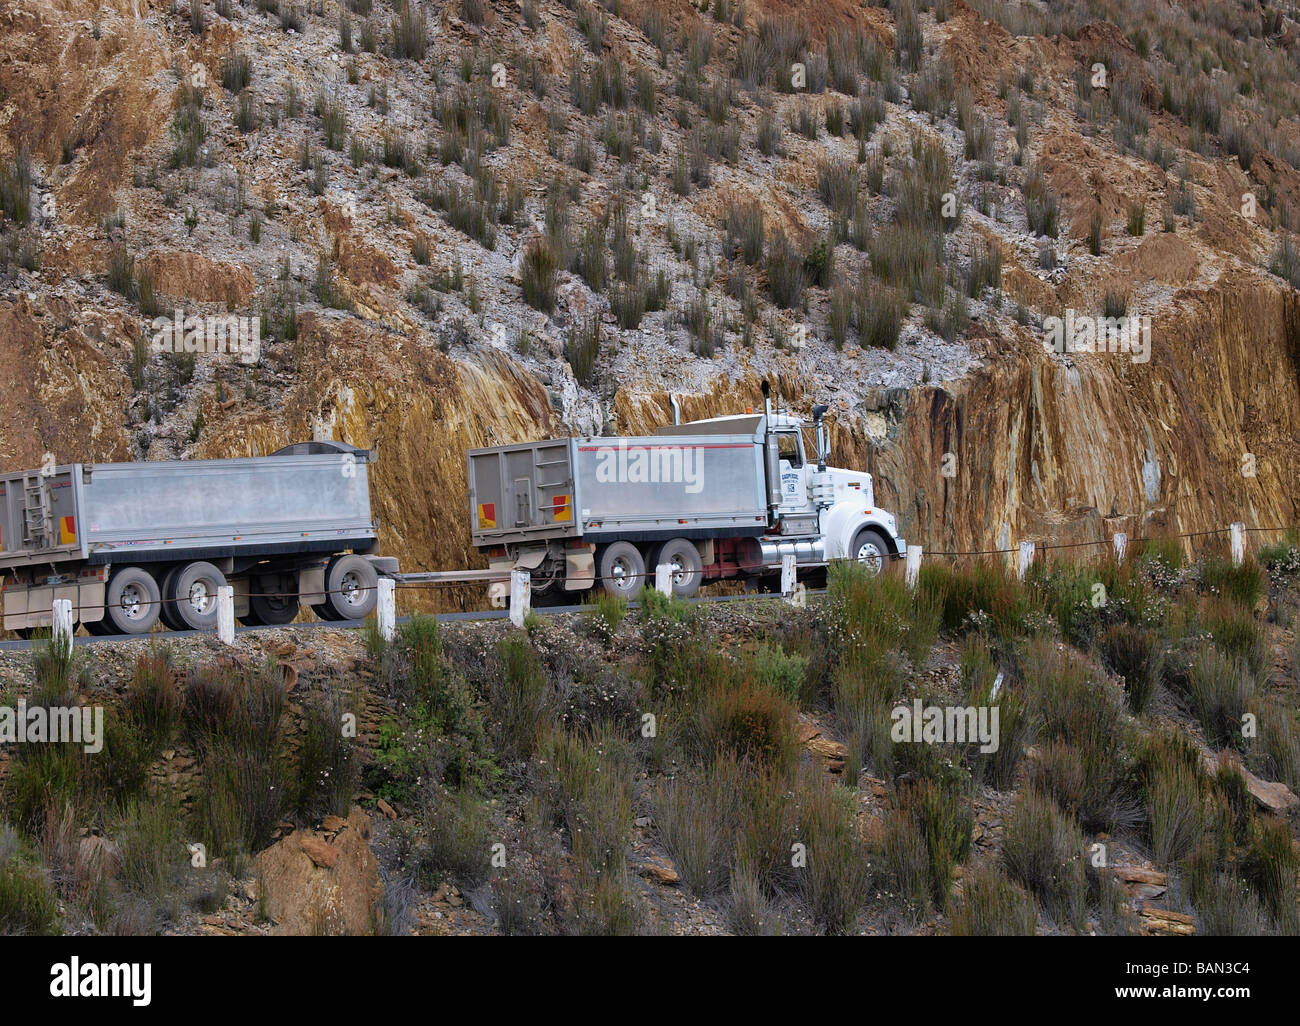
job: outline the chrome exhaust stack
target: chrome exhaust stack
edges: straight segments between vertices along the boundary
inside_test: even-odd
[[[816,430],[817,461],[817,470],[823,473],[826,469],[828,455],[827,434],[824,423],[824,416],[828,408],[827,405],[815,405],[812,410],[812,414]]]

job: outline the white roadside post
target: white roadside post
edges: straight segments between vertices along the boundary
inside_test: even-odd
[[[1241,566],[1244,560],[1244,536],[1245,526],[1244,522],[1238,521],[1230,524],[1230,538],[1232,562],[1234,566]]]
[[[1122,564],[1125,558],[1127,546],[1127,535],[1123,532],[1117,532],[1113,537],[1114,550],[1116,562]]]
[[[73,633],[72,602],[68,599],[54,599],[52,605],[52,644],[55,650],[61,653],[70,653],[73,645]]]
[[[905,574],[905,582],[908,588],[914,590],[918,586],[920,568],[922,559],[923,549],[922,545],[908,545],[906,551]]]
[[[807,600],[806,586],[801,582],[797,582],[796,565],[796,557],[792,554],[782,555],[781,588],[783,601],[797,608],[805,608]]]
[[[1017,573],[1018,579],[1023,580],[1034,560],[1035,552],[1035,543],[1032,541],[1021,541],[1019,544],[1019,552],[1017,568]]]
[[[234,645],[234,636],[235,620],[233,610],[233,585],[222,585],[217,588],[217,632],[219,641],[224,645]]]
[[[380,634],[384,641],[389,642],[393,640],[395,633],[395,581],[388,577],[380,577],[378,581],[377,606],[377,626]]]
[[[511,575],[509,617],[512,624],[517,627],[523,627],[525,618],[530,610],[530,573],[525,570],[512,570]]]
[[[655,590],[666,596],[670,596],[672,589],[672,573],[673,567],[669,564],[657,564],[655,571]]]

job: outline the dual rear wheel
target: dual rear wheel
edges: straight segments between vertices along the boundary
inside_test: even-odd
[[[161,580],[142,567],[126,566],[113,572],[106,589],[104,618],[99,621],[85,623],[87,630],[95,635],[148,633],[160,619],[170,630],[215,630],[218,616],[218,589],[228,584],[224,572],[205,560],[175,566],[161,575]],[[241,619],[246,623],[265,625],[287,624],[296,618],[299,607],[296,596],[279,597],[279,577],[252,579],[253,593],[249,599],[249,614]]]
[[[698,549],[688,538],[675,538],[661,544],[651,546],[644,552],[632,543],[624,541],[613,542],[601,551],[598,562],[598,573],[602,586],[607,593],[630,600],[636,598],[647,585],[653,589],[658,565],[667,565],[670,569],[670,586],[674,597],[688,598],[697,594],[703,581],[703,563]]]

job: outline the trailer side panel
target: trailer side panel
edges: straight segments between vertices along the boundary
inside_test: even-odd
[[[349,454],[335,452],[224,460],[111,463],[59,469],[50,486],[54,528],[47,544],[10,546],[7,537],[0,552],[0,567],[84,557],[92,563],[152,562],[228,554],[256,554],[363,549],[372,545],[377,535],[370,513],[366,461]],[[23,474],[0,477],[5,489],[4,526],[10,535],[22,520]]]
[[[577,444],[578,480],[584,535],[594,540],[604,537],[624,538],[761,534],[768,524],[762,447],[749,435],[700,434],[692,435],[580,439]]]

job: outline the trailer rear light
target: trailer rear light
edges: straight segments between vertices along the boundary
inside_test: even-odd
[[[490,559],[507,557],[507,549],[503,546],[489,548],[487,554]]]

